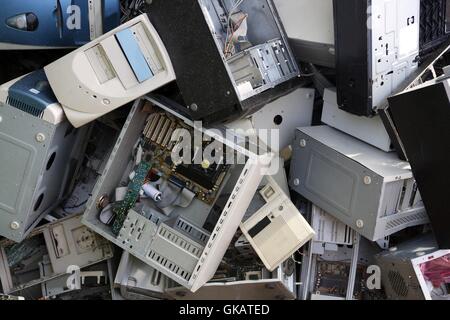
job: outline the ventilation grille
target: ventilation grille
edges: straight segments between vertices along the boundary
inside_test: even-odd
[[[421,0],[420,17],[420,46],[423,51],[427,51],[433,47],[440,44],[443,41],[446,34],[446,0]]]
[[[394,228],[399,227],[403,225],[410,225],[416,223],[418,224],[426,222],[428,218],[426,212],[422,212],[418,213],[399,218],[389,221],[386,225],[386,230],[390,230]]]
[[[17,99],[8,96],[6,102],[9,105],[25,112],[42,119],[44,112],[44,111],[39,108],[33,106],[25,103]]]
[[[203,248],[198,247],[194,245],[194,244],[187,241],[183,238],[174,233],[170,230],[162,226],[159,230],[158,235],[159,233],[159,236],[165,239],[175,245],[190,253],[197,257],[200,257],[203,250]]]
[[[175,263],[166,258],[159,254],[151,250],[148,255],[147,257],[154,262],[159,265],[167,269],[181,277],[186,280],[189,281],[191,274],[181,268]]]
[[[397,271],[390,270],[388,274],[388,278],[390,283],[390,286],[397,296],[402,297],[406,297],[408,294],[408,287],[405,280],[404,279],[401,274]]]
[[[176,221],[174,229],[187,234],[193,239],[196,240],[204,246],[206,245],[209,239],[209,234],[206,233],[180,217]]]
[[[150,211],[142,211],[141,215],[143,216],[152,222],[156,225],[159,225],[159,223],[161,220],[161,218],[157,215],[154,213]]]

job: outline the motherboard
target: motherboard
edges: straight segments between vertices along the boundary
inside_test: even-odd
[[[158,208],[163,209],[179,205],[180,193],[190,194],[199,200],[210,206],[214,204],[217,199],[220,188],[226,178],[229,166],[222,163],[213,163],[203,158],[204,149],[211,144],[210,140],[205,141],[201,140],[201,148],[193,146],[194,129],[175,117],[165,112],[152,112],[148,117],[141,135],[133,152],[133,156],[137,164],[131,174],[124,200],[116,201],[113,206],[114,221],[112,227],[113,234],[118,235],[123,226],[129,210],[135,207],[142,197],[150,198]],[[186,142],[191,155],[181,158],[189,160],[185,162],[174,160],[174,154],[177,147]],[[186,136],[193,141],[185,141]],[[169,209],[163,213],[170,215]]]
[[[154,113],[149,116],[143,132],[143,142],[145,158],[151,158],[154,164],[152,168],[153,175],[155,175],[167,177],[170,182],[181,188],[186,188],[195,193],[196,197],[207,204],[212,205],[215,201],[217,197],[217,193],[224,180],[230,166],[219,163],[211,163],[205,159],[200,159],[199,164],[195,161],[207,146],[211,144],[211,141],[202,141],[202,150],[196,150],[192,140],[190,145],[193,146],[190,159],[190,163],[174,163],[172,155],[174,149],[179,143],[184,142],[178,133],[188,131],[193,140],[194,134],[193,129],[176,118],[166,113]]]

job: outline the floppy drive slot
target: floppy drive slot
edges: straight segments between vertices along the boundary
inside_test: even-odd
[[[129,89],[138,85],[139,83],[128,61],[115,37],[110,37],[100,42],[100,44],[104,50],[106,56],[114,70],[117,76],[121,82],[125,89]]]
[[[129,28],[133,34],[134,38],[138,45],[147,63],[150,67],[153,74],[155,75],[160,72],[164,70],[164,68],[161,62],[159,55],[155,49],[159,47],[153,42],[151,37],[145,29],[143,23],[139,23]]]
[[[149,79],[154,75],[148,64],[140,47],[136,39],[132,30],[129,28],[116,33],[115,36],[123,52],[137,79],[141,83]]]
[[[150,79],[156,74],[164,70],[163,66],[151,38],[141,22],[129,28],[119,31],[113,36],[109,37],[102,41],[97,45],[85,51],[86,56],[92,67],[100,84],[106,83],[108,81],[118,77],[125,89],[129,89],[138,85]]]
[[[85,52],[86,56],[94,71],[100,84],[103,84],[108,81],[115,78],[116,76],[114,69],[108,59],[105,52],[103,47],[100,45],[96,45],[90,49]]]

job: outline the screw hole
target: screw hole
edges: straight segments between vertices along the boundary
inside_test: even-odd
[[[273,120],[276,125],[281,125],[283,121],[283,117],[280,115],[278,115],[274,117],[274,120]]]

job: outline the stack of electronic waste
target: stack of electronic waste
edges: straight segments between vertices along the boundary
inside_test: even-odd
[[[0,300],[400,300],[407,299],[450,300],[450,222],[445,207],[447,149],[435,143],[450,138],[449,113],[450,45],[450,8],[443,0],[126,0],[34,2],[19,0],[2,7],[0,31],[0,117]]]

